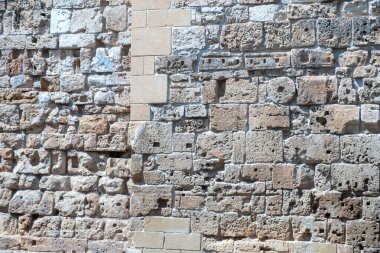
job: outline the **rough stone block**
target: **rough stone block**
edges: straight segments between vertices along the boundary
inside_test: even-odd
[[[278,131],[251,131],[246,133],[246,139],[247,142],[246,147],[246,156],[247,162],[255,162],[253,163],[262,162],[283,162],[283,144],[282,133]]]
[[[331,163],[339,159],[339,139],[337,136],[324,134],[318,135],[312,135],[306,136],[296,135],[289,138],[284,142],[285,150],[284,148],[285,157],[288,162],[293,162],[297,163],[300,162],[310,164],[327,163]]]
[[[228,51],[251,51],[258,48],[261,44],[263,40],[263,28],[261,23],[254,23],[250,22],[245,24],[230,24],[223,27],[221,33],[221,43],[222,47],[228,49]]]
[[[340,141],[341,149],[341,157],[343,161],[350,163],[376,163],[380,159],[379,155],[379,151],[380,147],[379,145],[380,137],[376,135],[348,135],[346,136],[342,136]]]
[[[211,130],[218,131],[245,131],[246,127],[247,106],[243,105],[211,105],[210,116]]]
[[[290,127],[289,114],[289,108],[285,106],[279,106],[268,104],[268,105],[265,104],[261,105],[249,105],[249,127],[251,130],[270,129],[286,129]]]
[[[298,92],[297,103],[301,105],[319,104],[323,104],[337,100],[337,79],[334,77],[310,76],[305,76],[297,78],[297,86]]]

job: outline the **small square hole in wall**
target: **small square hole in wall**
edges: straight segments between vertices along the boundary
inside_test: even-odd
[[[153,147],[160,147],[160,143],[158,142],[153,142]]]
[[[217,80],[217,97],[220,98],[224,96],[225,95],[226,83],[226,79],[220,79],[222,80]]]
[[[186,148],[192,148],[192,144],[190,143],[186,143]]]

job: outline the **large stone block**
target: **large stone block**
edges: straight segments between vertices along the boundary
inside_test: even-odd
[[[138,216],[150,214],[162,214],[166,208],[171,208],[172,206],[173,193],[172,190],[173,190],[171,186],[146,186],[138,187],[136,186],[131,189],[130,214],[133,216]]]
[[[253,163],[264,162],[283,162],[283,139],[281,131],[251,131],[246,133],[246,156],[247,162]]]
[[[327,163],[331,163],[339,159],[339,139],[337,136],[324,134],[318,135],[307,135],[309,136],[296,135],[289,138],[284,142],[285,150],[285,157],[288,162],[292,162],[296,163],[300,162],[310,164]]]

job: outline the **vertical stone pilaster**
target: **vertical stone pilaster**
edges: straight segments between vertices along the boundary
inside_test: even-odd
[[[181,26],[190,26],[191,12],[187,9],[170,9],[171,5],[171,0],[134,0],[132,4],[133,8],[132,17],[132,31],[131,68],[132,72],[131,81],[131,121],[145,121],[150,120],[150,104],[164,104],[168,102],[168,76],[155,73],[154,63],[157,56],[169,56],[172,52],[171,46],[172,42],[172,27]]]

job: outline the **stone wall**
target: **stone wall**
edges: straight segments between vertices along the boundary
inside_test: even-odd
[[[380,191],[379,171],[380,151],[380,0],[329,1],[293,0],[104,0],[0,0],[1,27],[0,48],[0,252],[38,252],[221,253],[286,253],[379,253]]]

